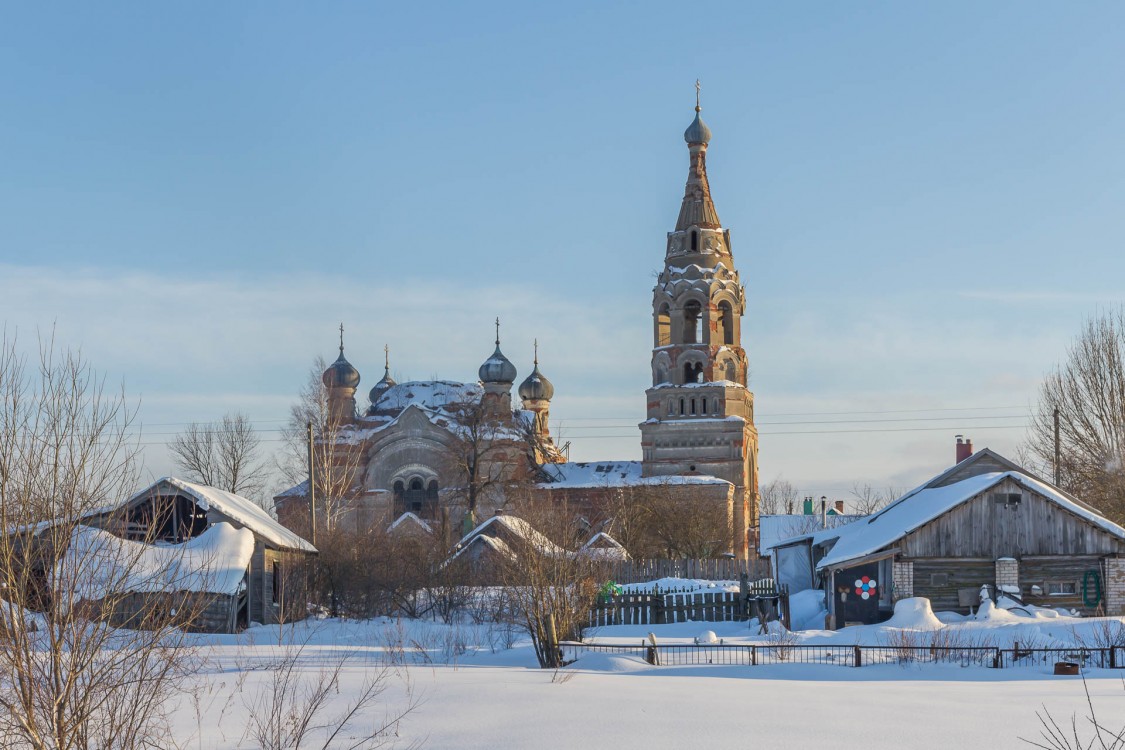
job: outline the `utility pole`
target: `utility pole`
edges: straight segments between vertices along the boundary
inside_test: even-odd
[[[1054,482],[1057,487],[1060,481],[1060,465],[1061,461],[1060,457],[1061,453],[1060,446],[1060,412],[1058,406],[1053,409],[1053,426],[1054,448]]]
[[[314,454],[313,429],[311,420],[307,422],[307,452],[308,474],[309,491],[308,491],[310,515],[310,542],[316,547],[316,512],[315,489]]]

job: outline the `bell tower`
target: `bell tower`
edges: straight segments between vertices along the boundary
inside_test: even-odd
[[[652,387],[647,390],[647,419],[641,426],[644,476],[710,474],[733,484],[732,551],[741,558],[747,555],[758,526],[758,437],[753,414],[753,395],[747,388],[747,358],[741,343],[740,323],[745,310],[745,293],[733,261],[730,230],[722,228],[711,194],[706,171],[706,154],[712,133],[700,118],[699,85],[697,81],[696,116],[684,134],[689,154],[689,170],[683,199],[675,229],[667,235],[665,264],[653,291]]]

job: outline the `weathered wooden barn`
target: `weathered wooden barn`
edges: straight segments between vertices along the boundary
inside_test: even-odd
[[[1082,614],[1125,614],[1125,530],[1095,509],[990,450],[984,448],[869,517],[843,526],[785,540],[771,550],[778,579],[793,591],[821,587],[825,592],[829,627],[878,622],[890,616],[895,600],[916,596],[930,599],[934,609],[967,613],[980,602],[982,586],[995,595],[1003,592],[1032,605],[1079,610]]]
[[[136,585],[126,581],[118,586],[132,586],[138,609],[145,608],[151,597],[169,594],[171,589],[196,593],[199,600],[198,613],[189,627],[210,632],[227,632],[243,628],[250,622],[269,624],[304,618],[307,599],[303,587],[305,567],[317,550],[308,542],[280,524],[250,500],[229,492],[167,476],[114,507],[101,509],[82,518],[87,531],[77,530],[75,540],[89,538],[95,529],[131,544],[148,547],[130,555],[129,560],[146,560],[150,569],[162,559],[173,560],[177,572],[161,590],[151,575],[141,577]],[[128,623],[129,608],[117,606],[115,617]],[[170,564],[165,564],[161,574],[167,579]]]

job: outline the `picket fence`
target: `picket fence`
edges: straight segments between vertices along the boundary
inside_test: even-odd
[[[731,558],[717,559],[640,559],[614,562],[607,571],[613,581],[619,584],[629,584],[656,580],[664,578],[677,578],[707,580],[740,580],[740,576],[745,572],[751,582],[772,577],[771,567],[768,559],[756,559],[749,562]]]
[[[717,622],[744,621],[753,617],[788,620],[788,594],[784,589],[778,590],[770,580],[749,585],[744,591],[736,592],[659,593],[620,594],[602,597],[590,610],[587,622],[588,628],[614,625],[650,625],[683,622]]]

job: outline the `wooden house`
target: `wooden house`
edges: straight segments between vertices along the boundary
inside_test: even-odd
[[[965,459],[871,516],[837,528],[828,529],[783,541],[771,550],[778,580],[794,591],[816,587],[825,590],[829,627],[878,622],[890,616],[895,600],[912,597],[928,597],[934,609],[966,613],[979,604],[983,586],[994,596],[1005,593],[1027,604],[1076,610],[1084,614],[1125,614],[1125,530],[1090,506],[986,448]]]
[[[304,618],[306,603],[303,583],[306,564],[317,552],[310,543],[278,523],[252,501],[227,491],[166,476],[118,505],[93,512],[82,519],[83,526],[106,533],[128,544],[148,547],[129,559],[145,558],[151,562],[174,556],[177,574],[168,586],[181,587],[198,586],[202,600],[192,629],[214,632],[231,632],[254,622],[269,624]],[[146,597],[158,595],[150,576],[133,591],[140,607]],[[79,526],[71,543],[72,552],[77,538],[91,536]],[[206,550],[206,558],[196,550]]]

